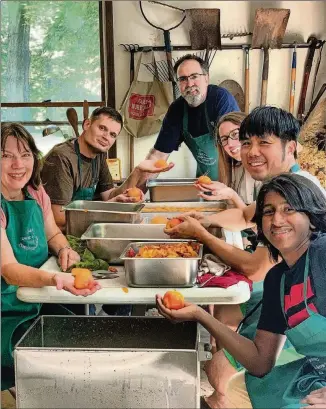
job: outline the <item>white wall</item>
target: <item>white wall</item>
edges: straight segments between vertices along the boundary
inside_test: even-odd
[[[166,3],[182,8],[219,8],[221,12],[221,33],[240,31],[252,31],[255,11],[259,7],[268,7],[289,8],[291,13],[284,42],[306,42],[309,36],[313,34],[321,39],[326,39],[326,2],[319,1],[188,1],[170,1]],[[114,21],[116,102],[118,108],[129,86],[129,53],[124,51],[119,44],[124,43],[137,43],[141,45],[164,45],[163,33],[150,26],[143,18],[140,11],[138,1],[113,1]],[[290,73],[292,50],[271,50],[267,103],[288,109],[290,85]],[[210,70],[210,83],[217,84],[226,79],[232,79],[244,86],[244,52],[240,50],[222,51],[217,52]],[[259,105],[262,61],[262,51],[253,49],[250,53],[250,110]],[[184,144],[178,152],[174,152],[170,157],[176,164],[175,168],[161,177],[193,177],[195,173],[195,162],[187,147]],[[143,2],[145,12],[152,22],[165,28],[175,25],[179,21],[180,13],[170,9]],[[117,148],[118,156],[122,161],[123,176],[127,176],[129,169],[129,136],[123,133],[118,137]],[[143,159],[156,140],[156,135],[135,140],[135,164]],[[295,114],[297,110],[307,49],[297,49],[297,80],[295,102]],[[190,41],[186,23],[171,32],[171,45],[189,45]],[[326,45],[316,84],[315,97],[323,82],[326,82]],[[312,80],[319,51],[316,52],[307,95],[306,106],[310,106],[312,95]],[[222,43],[238,44],[250,42],[252,37],[242,37],[231,40],[225,39]],[[150,78],[145,66],[141,74],[141,79],[146,80]],[[160,52],[155,55],[158,60],[165,59],[165,54]],[[187,52],[173,52],[173,56],[181,56]],[[137,52],[136,59],[141,54]]]

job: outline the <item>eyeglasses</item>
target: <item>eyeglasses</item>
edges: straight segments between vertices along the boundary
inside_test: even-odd
[[[178,78],[177,77],[177,82],[181,84],[185,84],[186,83],[190,80],[194,81],[198,80],[200,76],[204,76],[208,74],[202,73],[203,74],[195,73],[188,76],[182,76]]]
[[[239,140],[239,129],[234,129],[234,130],[229,133],[229,134],[224,136],[220,136],[220,142],[223,147],[225,147],[228,143],[229,137],[232,140]]]

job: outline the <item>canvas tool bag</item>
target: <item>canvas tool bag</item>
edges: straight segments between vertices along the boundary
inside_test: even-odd
[[[124,125],[124,129],[131,135],[136,138],[152,135],[159,132],[164,117],[169,107],[173,100],[172,82],[161,82],[154,78],[159,76],[153,76],[153,81],[139,81],[138,77],[144,53],[142,53],[137,64],[134,81],[132,82],[121,107],[120,112],[123,117]],[[156,67],[155,63],[154,52],[152,51],[153,66]]]

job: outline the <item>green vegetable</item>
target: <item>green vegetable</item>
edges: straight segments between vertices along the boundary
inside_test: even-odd
[[[79,238],[69,235],[67,235],[67,239],[69,243],[70,247],[78,253],[80,257],[80,262],[74,264],[74,265],[70,266],[67,272],[71,272],[72,268],[87,268],[92,271],[99,270],[107,270],[109,266],[107,262],[101,259],[97,259],[94,255],[86,246],[86,241],[82,240]]]

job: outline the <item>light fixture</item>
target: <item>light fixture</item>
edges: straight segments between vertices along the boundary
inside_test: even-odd
[[[47,118],[44,122],[48,124],[46,126],[42,131],[42,136],[45,137],[49,135],[53,134],[59,131],[59,133],[60,131],[63,137],[64,135],[60,127],[59,126],[54,124]]]

